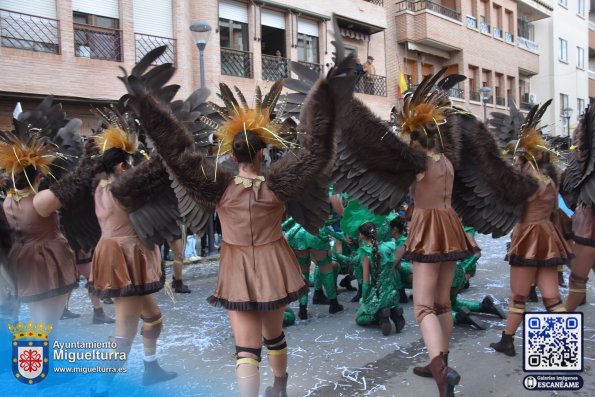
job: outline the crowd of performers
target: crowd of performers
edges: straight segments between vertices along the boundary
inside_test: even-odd
[[[549,103],[535,108],[516,124],[496,115],[493,134],[469,112],[451,105],[447,90],[465,77],[457,75],[443,77],[444,70],[426,79],[395,114],[398,136],[360,101],[352,97],[354,60],[337,48],[336,66],[324,77],[296,65],[300,80],[277,81],[264,98],[258,88],[254,106],[249,106],[241,92],[220,84],[221,106],[206,102],[209,93],[201,89],[185,101],[171,101],[177,86],[163,86],[172,74],[170,64],[147,70],[164,49],[154,50],[123,79],[128,92],[115,109],[99,111],[105,124],[81,147],[76,123],[67,122],[60,107],[47,98],[37,110],[16,117],[14,131],[0,133],[0,169],[8,176],[2,214],[2,291],[14,290],[17,300],[3,293],[3,315],[12,319],[20,302],[29,305],[33,321],[58,324],[80,273],[87,279],[96,323],[112,323],[101,309],[101,298],[115,301],[115,328],[110,338],[118,351],[129,353],[141,320],[145,370],[144,385],[170,380],[178,374],[163,369],[157,362],[157,345],[164,319],[154,294],[168,284],[178,292],[188,292],[181,275],[181,224],[200,236],[215,209],[221,222],[222,238],[218,281],[209,303],[226,308],[235,341],[237,383],[240,396],[258,396],[260,385],[259,367],[264,344],[275,382],[264,391],[267,397],[287,396],[288,345],[282,327],[296,321],[288,304],[299,299],[298,318],[308,319],[308,284],[313,283],[313,304],[328,304],[331,315],[346,310],[337,300],[337,285],[356,291],[353,301],[360,303],[354,321],[362,327],[377,323],[383,335],[402,332],[405,325],[402,306],[410,300],[405,289],[412,288],[414,313],[429,355],[428,365],[414,368],[415,375],[434,378],[441,397],[453,395],[461,376],[449,366],[449,348],[453,323],[484,327],[471,313],[476,312],[507,318],[500,341],[490,346],[498,352],[515,356],[513,337],[520,324],[532,284],[538,285],[546,311],[574,310],[584,299],[589,272],[595,264],[594,187],[595,108],[589,108],[575,135],[574,150],[568,153],[565,175],[560,179],[555,163],[557,155],[540,136],[538,124]],[[473,235],[478,232],[499,237],[510,232],[510,297],[507,317],[488,295],[480,302],[461,299],[459,295],[468,285],[481,254]],[[569,207],[575,208],[571,230],[562,232],[555,217],[560,186]],[[176,262],[172,284],[165,282],[159,244],[172,241]],[[565,305],[558,288],[558,265],[571,265],[570,292]],[[298,126],[283,117],[277,106],[283,86],[297,92],[281,106],[300,115]],[[214,131],[217,157],[209,158],[197,137]],[[105,375],[92,391],[94,396],[107,396],[115,374]],[[264,152],[282,153],[270,163]]]

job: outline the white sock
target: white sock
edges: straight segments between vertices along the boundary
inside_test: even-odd
[[[152,362],[156,360],[157,360],[157,354],[152,354],[154,355],[145,355],[144,357],[144,361],[148,362]]]

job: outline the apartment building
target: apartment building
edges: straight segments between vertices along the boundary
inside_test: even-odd
[[[532,102],[532,76],[539,74],[541,50],[528,26],[535,21],[550,19],[553,8],[550,0],[462,0],[410,1],[402,0],[392,4],[392,11],[396,16],[393,24],[389,23],[389,30],[394,28],[397,45],[395,70],[403,72],[410,88],[415,88],[426,75],[434,73],[441,67],[448,67],[447,73],[458,73],[466,75],[468,79],[450,91],[453,102],[470,110],[480,117],[492,111],[507,111],[509,98],[513,98],[517,105],[526,110]]]
[[[588,38],[589,46],[589,52],[588,54],[589,58],[588,71],[589,83],[588,87],[589,91],[589,103],[595,102],[595,0],[590,0],[589,20],[588,24],[589,28]]]
[[[168,50],[157,63],[172,62],[179,68],[173,80],[182,86],[178,97],[185,97],[200,85],[199,52],[188,28],[193,22],[202,21],[211,26],[211,32],[204,50],[206,86],[216,93],[220,82],[238,86],[250,99],[257,84],[266,89],[279,77],[286,77],[291,73],[289,61],[298,61],[322,73],[327,71],[332,61],[332,41],[335,33],[342,36],[348,51],[356,53],[363,64],[370,55],[376,70],[356,85],[356,94],[386,119],[396,97],[396,81],[387,82],[387,64],[385,47],[392,41],[385,34],[388,16],[382,0],[342,0],[334,2],[277,0],[203,0],[199,1],[183,0],[0,0],[0,128],[9,128],[11,111],[19,100],[25,110],[33,108],[44,95],[51,93],[63,103],[69,117],[82,117],[86,132],[96,126],[97,120],[89,111],[90,106],[104,106],[118,99],[124,92],[123,84],[115,77],[122,74],[120,67],[130,70],[143,55],[157,46],[168,45]],[[337,14],[340,31],[334,33],[330,20],[333,12]]]
[[[539,103],[548,99],[553,98],[551,108],[542,120],[547,126],[543,131],[549,135],[566,136],[570,134],[589,101],[589,66],[587,62],[589,51],[589,2],[585,0],[555,0],[552,18],[537,21],[533,23],[534,28],[535,40],[543,50],[543,55],[540,59],[540,71],[533,79],[532,91]]]

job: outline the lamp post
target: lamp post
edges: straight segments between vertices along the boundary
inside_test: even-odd
[[[567,140],[568,148],[570,148],[570,119],[572,115],[573,111],[573,109],[569,107],[567,107],[563,109],[563,116],[566,120],[567,132]]]
[[[490,99],[491,95],[491,88],[487,86],[484,86],[479,89],[481,99],[483,104],[484,116],[484,123],[488,122],[487,121],[487,106],[486,108],[487,103]]]
[[[189,28],[191,32],[196,45],[199,51],[200,57],[200,87],[205,88],[204,54],[204,50],[212,29],[208,23],[202,21],[198,21],[191,24]],[[208,255],[210,256],[214,254],[214,229],[213,214],[209,219],[207,232],[208,236]]]
[[[202,89],[205,85],[204,60],[204,50],[205,48],[212,29],[210,25],[206,22],[198,21],[190,25],[190,30],[200,54],[200,85]]]

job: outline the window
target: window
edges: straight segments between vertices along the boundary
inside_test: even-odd
[[[567,94],[560,93],[560,117],[563,118],[564,118],[564,109],[567,108],[568,108],[568,103],[569,99]]]
[[[579,116],[584,114],[585,110],[585,100],[580,98],[578,98],[577,101],[577,113]]]
[[[584,17],[585,15],[585,7],[584,0],[578,0],[578,7],[577,14]]]
[[[568,62],[568,61],[567,40],[560,38],[559,39],[559,60],[563,62]]]
[[[319,46],[319,37],[311,36],[306,34],[298,33],[298,43],[297,41],[298,49],[298,61],[303,62],[319,64],[318,50]]]
[[[580,47],[577,47],[577,67],[581,69],[583,69],[585,68],[584,59],[584,49]]]
[[[248,51],[248,24],[231,20],[221,18],[219,19],[220,41],[220,47],[225,48],[243,51]]]
[[[559,0],[559,2],[558,0],[559,4],[567,8],[568,4],[567,5],[567,0]]]
[[[121,33],[119,30],[119,19],[110,17],[102,16],[79,12],[73,12],[74,37],[75,47],[75,55],[79,57],[85,57],[95,59],[118,61],[122,61],[122,50]]]

